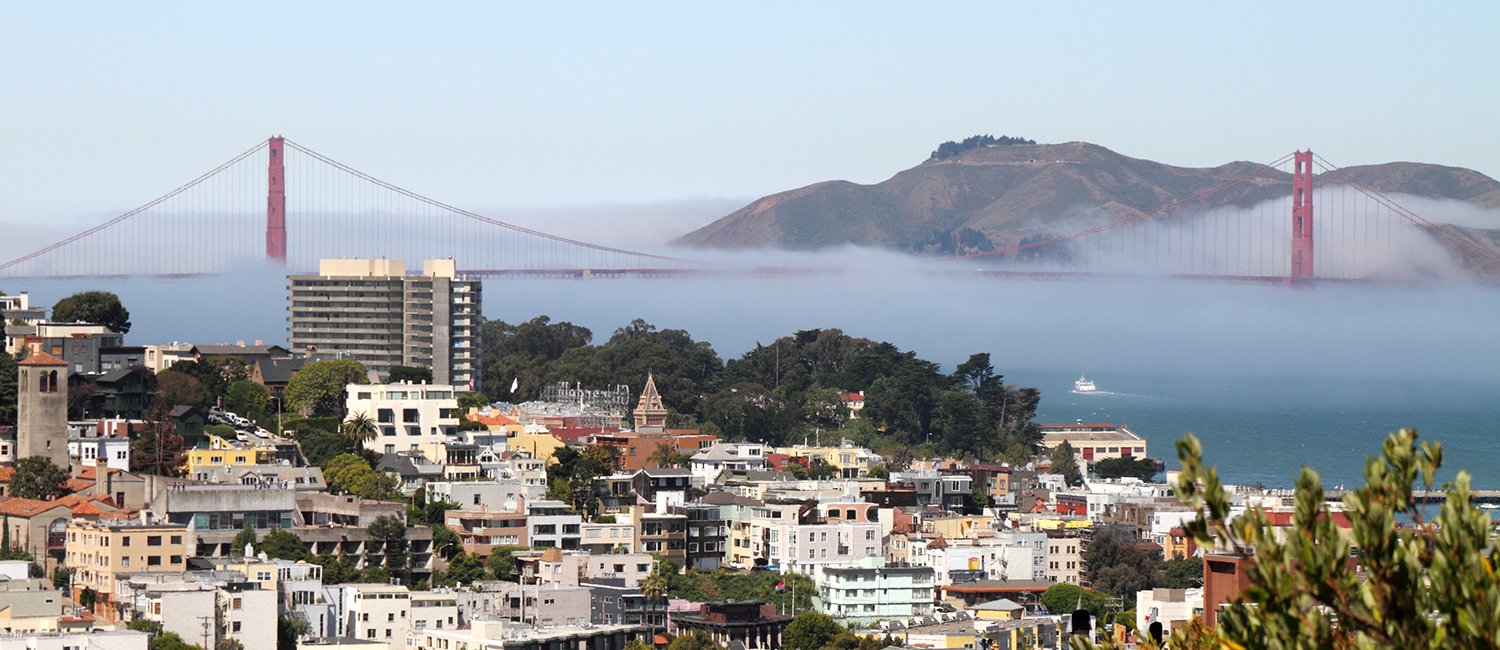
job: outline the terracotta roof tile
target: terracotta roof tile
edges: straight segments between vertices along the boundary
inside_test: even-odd
[[[45,352],[37,351],[32,353],[22,360],[15,362],[19,366],[68,366],[67,362]]]

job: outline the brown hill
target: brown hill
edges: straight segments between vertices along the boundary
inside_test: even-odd
[[[1030,235],[1071,232],[1152,211],[1228,182],[1232,186],[1196,203],[1199,207],[1246,206],[1290,193],[1290,174],[1245,161],[1210,168],[1187,168],[1127,157],[1095,144],[1075,142],[1059,144],[990,146],[971,150],[945,160],[932,159],[873,186],[834,180],[764,197],[677,240],[676,244],[728,248],[757,247],[808,250],[849,244],[946,253],[983,246],[1007,247]],[[1357,181],[1384,192],[1467,201],[1484,208],[1500,202],[1500,183],[1472,170],[1415,163],[1389,164],[1346,168],[1320,176],[1319,183]]]

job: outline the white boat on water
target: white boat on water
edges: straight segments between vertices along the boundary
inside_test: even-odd
[[[1081,375],[1080,378],[1075,381],[1075,387],[1074,392],[1079,393],[1092,393],[1097,391],[1096,386],[1093,381]]]

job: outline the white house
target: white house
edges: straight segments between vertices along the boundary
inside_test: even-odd
[[[346,407],[349,420],[363,415],[373,420],[377,428],[377,435],[364,443],[364,447],[375,453],[418,450],[426,446],[456,439],[459,422],[459,411],[453,386],[437,384],[416,384],[405,382],[393,384],[350,384],[346,389]]]

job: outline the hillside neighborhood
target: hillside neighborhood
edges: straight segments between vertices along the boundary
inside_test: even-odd
[[[478,285],[453,276],[451,261],[408,275],[394,263],[359,265],[345,259],[320,276],[292,280],[290,348],[265,343],[125,345],[128,317],[113,296],[80,295],[93,322],[75,322],[77,303],[46,312],[21,295],[4,297],[7,372],[14,374],[13,425],[0,426],[0,548],[1,650],[49,638],[69,649],[82,636],[120,650],[183,648],[265,650],[328,646],[379,649],[709,647],[1061,648],[1079,625],[1073,610],[1088,610],[1083,623],[1124,642],[1156,622],[1171,628],[1213,611],[1238,593],[1235,558],[1203,553],[1183,526],[1197,514],[1180,504],[1143,438],[1122,423],[1031,423],[1039,441],[1024,465],[958,453],[898,458],[827,432],[785,445],[725,436],[710,426],[678,426],[653,373],[610,379],[635,391],[560,383],[525,401],[489,401],[468,385],[433,380],[433,366],[449,377],[477,378]],[[838,422],[859,422],[880,410],[862,390],[837,394]],[[447,342],[435,345],[412,322],[432,323],[433,313],[448,313]],[[1285,512],[1289,498],[1245,489],[1236,500]],[[359,336],[357,327],[384,319],[394,324],[392,340]],[[393,290],[387,303],[368,302],[376,283]],[[423,355],[411,353],[413,338],[428,341]]]

